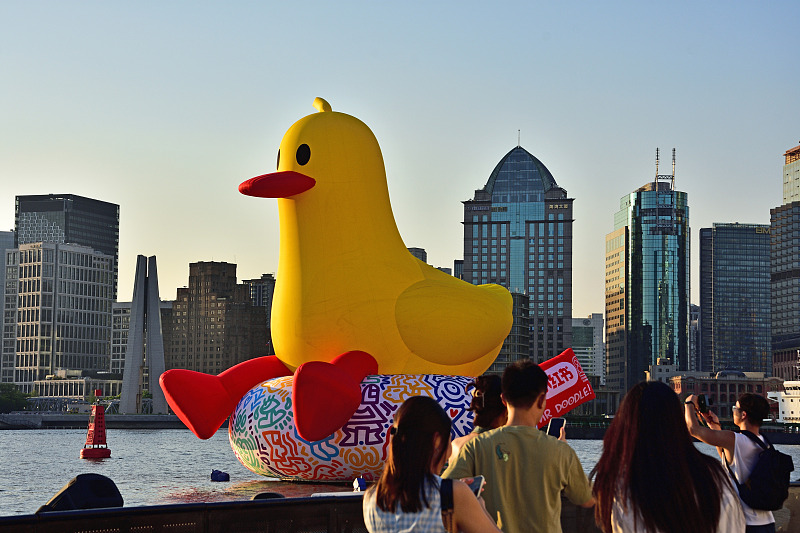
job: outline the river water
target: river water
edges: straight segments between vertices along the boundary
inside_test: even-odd
[[[79,454],[86,438],[86,430],[59,430],[0,430],[0,516],[32,514],[74,477],[83,473],[97,473],[108,477],[115,482],[124,500],[124,507],[236,500],[248,500],[260,492],[278,492],[288,497],[309,495],[315,492],[345,491],[352,490],[350,484],[293,483],[267,479],[251,472],[239,463],[230,447],[225,429],[220,430],[210,439],[202,442],[187,430],[110,430],[107,435],[112,458],[100,460],[79,459]],[[570,444],[575,450],[586,472],[591,471],[602,451],[602,440],[570,440]],[[778,449],[791,455],[800,471],[800,445],[778,445]],[[209,481],[213,468],[229,473],[231,482],[223,483]],[[702,451],[716,456],[714,449],[704,444],[697,444]]]

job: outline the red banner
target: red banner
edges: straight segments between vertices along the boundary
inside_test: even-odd
[[[552,417],[562,416],[577,406],[595,398],[595,394],[572,349],[569,348],[559,355],[538,365],[547,373],[549,379],[545,410],[538,427],[544,427]]]

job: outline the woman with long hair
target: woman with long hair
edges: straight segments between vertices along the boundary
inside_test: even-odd
[[[451,420],[441,406],[431,397],[415,396],[406,400],[395,414],[394,422],[389,431],[388,456],[379,481],[365,492],[363,506],[365,523],[370,533],[411,532],[446,532],[442,515],[440,490],[441,480],[439,475],[450,452]],[[456,528],[466,533],[481,532],[496,533],[500,531],[467,485],[455,479],[452,484],[453,516]]]
[[[683,531],[699,533],[722,533],[745,531],[745,521],[737,495],[719,462],[696,448],[685,424],[683,410],[677,395],[666,384],[656,381],[638,383],[629,390],[605,435],[602,454],[591,475],[594,480],[593,493],[597,500],[595,516],[598,525],[606,532],[633,532],[664,533]]]
[[[501,398],[502,389],[500,376],[494,375],[483,375],[478,377],[468,385],[474,387],[473,396],[469,409],[474,413],[474,428],[471,433],[453,440],[451,446],[452,450],[449,463],[453,463],[457,458],[463,445],[483,432],[503,426],[507,420],[507,409]]]

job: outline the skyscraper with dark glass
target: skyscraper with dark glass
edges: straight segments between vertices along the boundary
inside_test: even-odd
[[[114,259],[113,299],[116,299],[119,246],[119,205],[71,194],[49,194],[16,196],[15,215],[16,247],[23,244],[39,242],[76,244],[89,247]]]
[[[783,178],[783,205],[770,210],[771,218],[770,230],[772,247],[771,251],[772,321],[772,354],[775,375],[788,380],[798,380],[798,366],[800,362],[800,145],[786,151]]]
[[[606,278],[605,285],[607,365],[606,386],[623,392],[645,377],[645,371],[660,359],[668,359],[680,369],[689,370],[690,233],[687,194],[674,189],[674,164],[672,176],[656,175],[655,179],[622,198],[614,219],[614,230],[606,236]]]
[[[710,228],[701,228],[700,233],[700,330],[701,346],[698,370],[714,372],[729,370],[764,372],[768,375],[772,374],[770,319],[770,225],[716,223]]]
[[[507,153],[495,167],[484,187],[475,191],[474,198],[464,202],[464,249],[463,280],[475,284],[497,283],[507,288],[514,296],[514,326],[490,372],[501,372],[510,362],[527,357],[540,362],[557,355],[572,344],[572,198],[568,198],[566,190],[560,187],[544,164],[522,147],[517,146]]]

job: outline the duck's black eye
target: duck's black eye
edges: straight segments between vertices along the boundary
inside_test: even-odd
[[[280,160],[280,148],[278,151],[277,157],[276,170],[279,168]]]
[[[299,165],[303,165],[307,164],[310,159],[310,148],[307,144],[303,144],[298,147],[296,154],[296,159]]]

